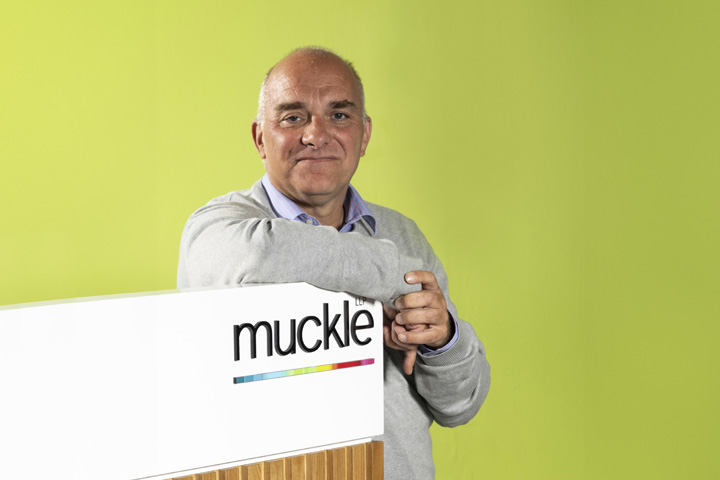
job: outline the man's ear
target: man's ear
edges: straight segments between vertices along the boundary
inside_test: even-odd
[[[364,126],[363,124],[364,132],[361,147],[360,157],[365,156],[365,152],[371,136],[372,128],[372,121],[370,117],[366,117],[364,121]]]
[[[266,154],[264,145],[264,141],[262,125],[257,119],[253,121],[252,128],[252,134],[254,143],[257,150],[260,156],[263,160],[266,159]]]

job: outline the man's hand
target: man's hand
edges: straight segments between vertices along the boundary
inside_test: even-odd
[[[385,345],[391,348],[405,352],[405,356],[403,364],[403,369],[407,375],[411,375],[417,354],[417,345],[412,345],[401,342],[398,337],[398,330],[402,331],[406,331],[405,327],[397,325],[395,321],[398,311],[383,305],[384,317],[383,333]]]
[[[408,344],[425,345],[432,348],[441,348],[450,341],[452,335],[446,301],[433,273],[426,271],[413,271],[405,275],[405,279],[408,284],[422,284],[422,290],[404,295],[396,300],[395,305],[399,312],[395,319],[395,323],[406,328],[406,332],[398,331],[398,339],[402,342]]]
[[[411,374],[417,353],[417,345],[425,345],[432,348],[439,348],[447,344],[452,335],[452,330],[444,296],[433,273],[426,271],[413,271],[405,275],[405,281],[409,284],[422,284],[422,290],[408,294],[398,298],[395,303],[397,310],[384,308],[384,333],[386,345],[392,348],[405,351],[404,370],[407,375]]]

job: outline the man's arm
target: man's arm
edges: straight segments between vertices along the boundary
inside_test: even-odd
[[[450,427],[467,423],[476,414],[488,394],[490,382],[490,368],[485,356],[484,348],[470,324],[460,319],[456,308],[450,299],[448,279],[443,266],[418,228],[412,244],[412,251],[422,258],[428,272],[412,272],[416,281],[423,283],[423,290],[400,297],[394,304],[400,309],[401,324],[395,324],[396,332],[394,343],[405,351],[404,368],[410,363],[408,348],[428,343],[436,347],[447,340],[449,322],[457,321],[458,335],[454,344],[440,354],[430,355],[417,354],[413,376],[417,392],[423,398],[435,421],[441,425]],[[405,343],[396,333],[404,331]]]
[[[404,282],[403,277],[406,272],[422,268],[422,259],[403,254],[392,241],[374,239],[355,233],[339,233],[331,227],[312,226],[277,218],[270,218],[259,208],[237,202],[212,202],[193,214],[187,223],[181,241],[178,275],[178,288],[186,287],[237,284],[306,282],[318,287],[336,291],[343,291],[380,300],[389,305],[397,297],[419,289]]]
[[[484,349],[470,326],[458,318],[456,308],[448,298],[448,284],[444,269],[420,231],[411,220],[397,219],[384,227],[404,232],[388,234],[393,240],[370,238],[357,233],[339,233],[331,227],[320,227],[274,218],[260,205],[240,201],[214,201],[194,213],[188,221],[182,236],[178,272],[178,288],[186,287],[254,283],[273,283],[304,282],[334,291],[343,291],[380,300],[392,307],[396,298],[418,290],[418,286],[405,283],[404,274],[414,270],[427,270],[433,272],[447,302],[448,312],[458,321],[459,339],[449,350],[431,357],[420,355],[413,375],[418,393],[423,397],[435,420],[442,425],[452,426],[465,423],[473,417],[482,403],[489,387],[489,367],[484,356]]]
[[[484,348],[478,339],[471,325],[463,321],[458,321],[459,333],[458,342],[446,352],[435,356],[418,355],[414,375],[417,391],[424,399],[436,422],[443,426],[451,427],[464,424],[471,420],[481,407],[488,393],[490,384],[490,368],[485,356]]]

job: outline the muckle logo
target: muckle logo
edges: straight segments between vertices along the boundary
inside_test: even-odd
[[[359,310],[351,316],[349,302],[343,301],[343,313],[337,313],[331,318],[329,303],[323,303],[322,320],[314,315],[304,316],[299,322],[293,317],[288,323],[274,320],[272,325],[266,321],[233,325],[234,349],[234,358],[235,362],[252,360],[258,357],[258,339],[264,336],[266,343],[266,357],[294,355],[299,347],[301,351],[311,353],[320,349],[343,348],[350,346],[351,342],[359,346],[368,345],[373,339],[361,330],[372,329],[375,325],[373,315],[367,310]],[[233,377],[233,383],[237,384],[340,369],[374,364],[373,358],[340,363],[329,364],[237,377]],[[305,336],[307,332],[316,340],[309,346]],[[286,346],[281,345],[281,337],[288,339]]]

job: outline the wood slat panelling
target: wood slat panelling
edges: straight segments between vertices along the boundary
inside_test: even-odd
[[[304,455],[305,459],[307,480],[326,480],[327,462],[327,450],[315,453]]]
[[[367,471],[365,460],[366,455],[364,444],[349,446],[349,450],[351,461],[351,470],[348,472],[351,480],[366,480],[366,469]]]
[[[241,480],[241,476],[240,467],[234,467],[234,468],[219,470],[218,472],[219,480]]]
[[[266,468],[267,462],[263,462],[263,463],[241,466],[241,480],[269,480],[268,469]]]
[[[371,474],[370,479],[375,480],[383,480],[384,476],[384,454],[383,443],[378,441],[378,442],[365,443],[367,449],[370,453],[371,468],[369,470]]]
[[[267,470],[264,480],[286,480],[285,473],[284,465],[285,463],[283,458],[279,460],[265,462],[265,470]]]
[[[208,472],[181,477],[177,477],[171,480],[382,480],[384,463],[383,450],[383,443],[378,441],[368,443],[296,456],[270,461]]]
[[[286,478],[293,480],[306,480],[307,476],[308,460],[304,454],[303,456],[299,456],[291,457],[286,458]]]
[[[329,464],[328,480],[346,480],[347,466],[347,447],[344,447],[336,449],[327,452],[329,453],[328,466]]]

